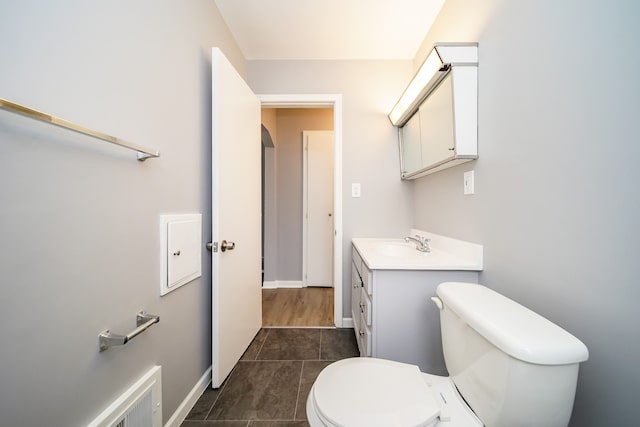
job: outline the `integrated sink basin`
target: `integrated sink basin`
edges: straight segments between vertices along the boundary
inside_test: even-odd
[[[407,243],[403,241],[387,240],[382,239],[378,242],[373,243],[374,250],[380,252],[380,254],[391,257],[410,257],[418,255],[421,256],[427,256],[431,254],[428,252],[421,252],[416,249],[416,245],[413,243]]]
[[[417,251],[415,242],[407,242],[402,238],[354,238],[352,242],[362,259],[370,269],[421,270],[473,270],[478,271],[482,270],[482,245],[463,241],[414,229],[407,235],[414,236],[418,235],[429,239],[430,252]]]

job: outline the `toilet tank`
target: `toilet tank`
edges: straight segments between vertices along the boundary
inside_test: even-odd
[[[446,366],[452,380],[467,403],[487,427],[516,427],[521,426],[566,427],[569,423],[575,395],[579,363],[588,360],[588,350],[583,343],[568,332],[527,308],[481,285],[467,283],[448,282],[438,285],[437,293],[443,305],[440,312],[443,350]]]

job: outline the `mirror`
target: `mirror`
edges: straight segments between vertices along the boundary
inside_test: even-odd
[[[453,89],[451,73],[449,73],[422,103],[412,117],[399,130],[401,157],[401,167],[402,177],[406,179],[439,165],[455,157]]]

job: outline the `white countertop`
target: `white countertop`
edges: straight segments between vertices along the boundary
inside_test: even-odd
[[[483,261],[482,257],[483,247],[480,245],[413,229],[410,236],[419,235],[430,239],[429,245],[432,251],[427,253],[418,251],[414,242],[405,242],[403,238],[394,239],[372,238],[352,238],[352,243],[369,269],[410,270],[458,270],[481,271],[483,267]]]

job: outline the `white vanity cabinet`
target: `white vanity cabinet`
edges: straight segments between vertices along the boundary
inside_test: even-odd
[[[436,295],[436,288],[440,283],[449,281],[478,282],[478,271],[461,270],[411,269],[371,269],[354,244],[352,251],[352,270],[351,297],[352,317],[360,355],[388,359],[418,365],[422,371],[440,375],[447,375],[442,352],[439,311],[430,298]]]

